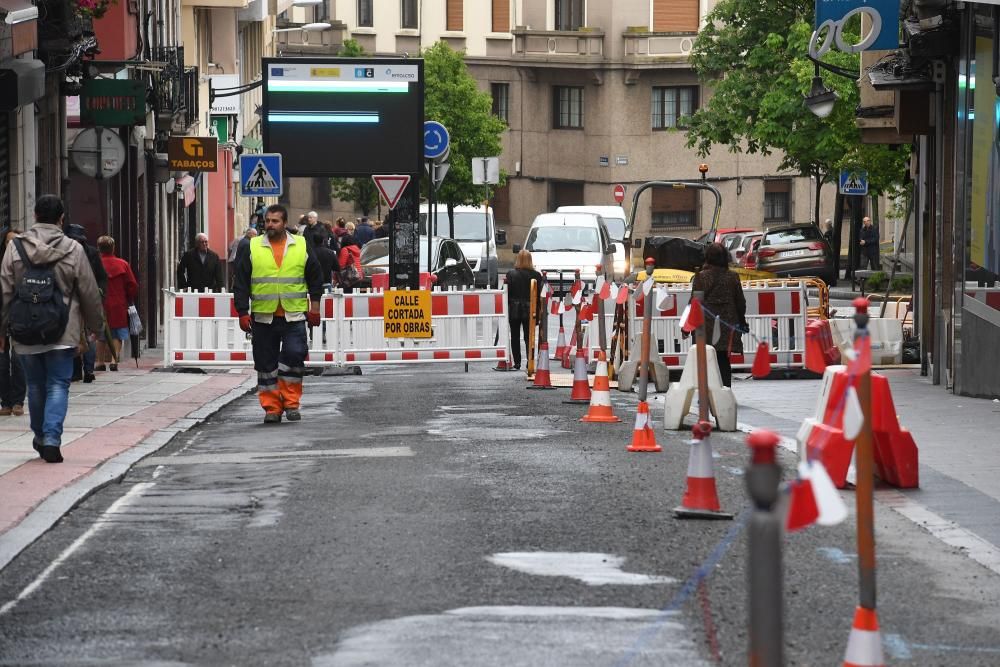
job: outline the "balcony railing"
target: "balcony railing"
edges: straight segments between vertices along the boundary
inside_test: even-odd
[[[545,31],[517,28],[512,31],[514,38],[514,56],[529,58],[549,58],[604,59],[604,30],[584,28],[574,31]]]
[[[157,121],[157,129],[164,131],[184,131],[198,120],[199,81],[198,67],[184,67],[184,47],[153,47],[150,60],[162,66],[154,84],[154,109]]]
[[[682,60],[687,58],[690,54],[697,35],[692,33],[638,32],[626,31],[623,35],[625,43],[625,57],[641,60],[648,58],[661,58]]]

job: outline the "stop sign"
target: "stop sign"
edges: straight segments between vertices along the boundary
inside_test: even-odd
[[[616,202],[617,203],[621,204],[625,197],[626,189],[624,185],[620,184],[616,184],[613,189],[613,195]]]

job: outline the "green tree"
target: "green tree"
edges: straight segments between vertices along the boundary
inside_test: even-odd
[[[364,216],[368,216],[378,205],[378,192],[371,178],[332,178],[330,181],[332,196],[341,201],[352,203],[356,209],[360,209]],[[344,41],[337,55],[341,57],[362,57],[366,54],[360,43],[353,39],[349,39]]]
[[[695,44],[691,62],[701,78],[713,88],[712,96],[688,121],[688,146],[696,147],[701,155],[708,155],[715,144],[726,146],[732,152],[769,154],[781,150],[781,168],[817,178],[817,210],[821,185],[835,180],[842,167],[868,170],[871,194],[893,192],[904,180],[909,150],[862,143],[854,112],[860,101],[856,81],[821,70],[825,85],[840,96],[830,117],[819,119],[803,105],[803,96],[809,92],[816,67],[806,56],[813,23],[813,0],[788,0],[779,3],[756,0],[720,0],[709,16]],[[859,72],[859,55],[832,51],[825,56],[823,61],[850,72]],[[859,24],[848,29],[858,35]]]
[[[498,156],[501,151],[501,136],[506,128],[504,122],[492,114],[492,100],[489,94],[478,89],[475,79],[469,74],[462,52],[455,51],[446,42],[439,42],[422,53],[425,63],[425,117],[442,123],[449,130],[450,140],[449,171],[435,198],[446,205],[451,216],[456,205],[476,205],[483,200],[486,193],[485,187],[472,184],[471,157]],[[506,180],[506,174],[501,173],[501,184]]]

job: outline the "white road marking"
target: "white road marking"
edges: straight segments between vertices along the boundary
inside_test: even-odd
[[[145,491],[156,484],[147,482],[136,484],[127,493],[117,500],[79,537],[71,544],[26,587],[21,592],[16,598],[5,603],[0,609],[0,616],[4,615],[13,609],[18,603],[27,598],[45,582],[61,564],[65,562],[92,537],[110,522],[110,517],[120,512],[128,505],[136,499]]]
[[[492,563],[532,575],[575,578],[591,586],[608,585],[645,585],[677,582],[673,577],[623,572],[621,568],[625,562],[625,558],[609,554],[581,552],[510,552],[496,554],[486,558]]]
[[[942,517],[923,505],[894,489],[876,489],[875,499],[918,526],[924,529],[934,537],[946,544],[960,549],[970,558],[993,572],[1000,574],[1000,550],[988,541],[954,522]],[[795,439],[782,436],[780,442],[781,446],[797,454],[798,443]],[[738,430],[748,433],[755,428],[743,423],[738,423]],[[847,480],[853,482],[853,465]]]
[[[276,452],[208,453],[183,456],[148,457],[135,467],[144,467],[164,465],[174,466],[181,465],[230,464],[250,464],[278,460],[288,460],[304,458],[363,458],[408,457],[415,456],[411,447],[404,446],[400,447],[379,447],[347,449],[299,450]]]
[[[605,607],[571,607],[485,606],[448,610],[443,613],[411,616],[385,620],[352,628],[340,636],[333,653],[314,656],[312,667],[361,667],[367,665],[406,665],[410,667],[508,667],[512,665],[559,665],[563,667],[584,667],[618,664],[630,656],[637,639],[650,633],[635,664],[680,665],[687,667],[705,667],[709,664],[700,657],[692,629],[682,624],[680,614],[668,614],[666,622],[661,611],[652,609]]]

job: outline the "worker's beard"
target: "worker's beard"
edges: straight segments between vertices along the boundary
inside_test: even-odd
[[[285,230],[279,230],[275,228],[269,228],[265,231],[269,240],[273,240],[284,237]]]

